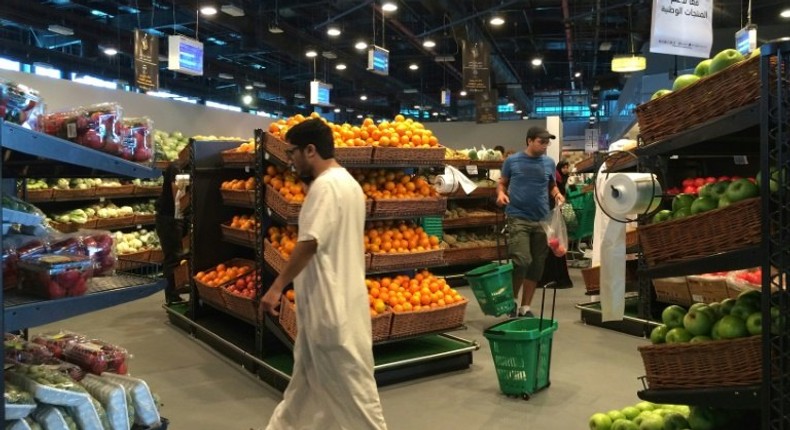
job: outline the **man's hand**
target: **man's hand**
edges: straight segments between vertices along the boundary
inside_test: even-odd
[[[280,289],[270,288],[264,295],[261,299],[260,303],[261,317],[265,312],[275,317],[279,315],[279,309],[282,293]]]
[[[558,207],[563,205],[565,202],[566,201],[564,197],[561,193],[557,193],[555,197],[555,202]]]
[[[509,204],[510,202],[509,198],[506,193],[502,192],[500,192],[497,197],[496,204],[499,206],[504,206]]]

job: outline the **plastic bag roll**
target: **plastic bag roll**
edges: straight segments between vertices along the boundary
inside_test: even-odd
[[[452,173],[447,172],[441,175],[437,175],[435,179],[434,186],[438,193],[443,194],[448,194],[453,192],[457,189],[459,185]]]
[[[599,195],[601,205],[611,214],[622,216],[632,214],[642,214],[657,209],[661,203],[662,189],[655,175],[646,173],[617,173],[607,179]]]

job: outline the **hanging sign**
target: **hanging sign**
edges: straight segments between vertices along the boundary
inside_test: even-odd
[[[584,152],[589,154],[597,151],[599,147],[599,129],[595,128],[589,128],[585,130],[585,141]]]
[[[156,91],[159,86],[159,66],[158,68],[159,55],[158,38],[155,36],[138,29],[134,30],[134,50],[135,80],[136,86],[141,89],[147,91]]]
[[[497,90],[488,91],[476,94],[475,99],[476,121],[478,124],[494,123],[498,122],[497,98],[498,98]]]
[[[712,26],[713,0],[653,0],[653,6],[650,45],[650,52],[657,53],[702,58],[709,58],[711,50],[713,38]]]
[[[463,86],[469,93],[479,93],[488,91],[490,87],[489,78],[490,73],[489,64],[489,50],[487,45],[481,42],[472,42],[464,40],[462,52],[463,76]]]

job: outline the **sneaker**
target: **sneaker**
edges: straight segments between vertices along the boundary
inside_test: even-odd
[[[520,306],[518,310],[518,316],[523,316],[534,317],[534,314],[533,314],[528,306]]]
[[[518,311],[517,307],[515,307],[508,313],[508,317],[511,318],[516,318],[518,315]]]

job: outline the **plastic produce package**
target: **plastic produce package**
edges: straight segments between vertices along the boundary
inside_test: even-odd
[[[31,338],[31,342],[42,345],[52,352],[55,357],[63,359],[64,355],[64,351],[67,346],[72,343],[86,341],[86,336],[72,332],[62,330],[57,332],[40,333]]]
[[[50,299],[84,295],[88,289],[88,280],[93,276],[93,262],[88,256],[65,254],[60,255],[52,254],[44,254],[39,256],[22,260],[18,263],[22,280],[22,289],[38,296]]]
[[[12,383],[6,381],[4,391],[5,419],[8,420],[15,420],[25,418],[36,408],[36,404],[31,393]]]
[[[125,349],[97,339],[93,339],[80,342],[69,343],[64,350],[64,355],[67,360],[80,366],[84,369],[94,374],[99,375],[106,371],[121,374],[126,374],[128,370],[127,365],[128,353]]]
[[[27,225],[40,225],[46,216],[39,208],[13,195],[3,193],[2,197],[3,221],[7,223],[15,223]]]
[[[120,132],[121,140],[121,157],[130,160],[140,163],[148,163],[152,162],[154,150],[153,139],[153,121],[146,117],[138,118],[126,118],[122,119]]]
[[[84,370],[75,364],[66,362],[54,357],[52,352],[45,346],[40,344],[26,341],[20,338],[11,339],[7,338],[5,341],[5,357],[6,363],[12,363],[30,365],[47,365],[51,370],[56,370],[67,375],[72,379],[79,381],[84,378],[85,374]]]
[[[130,394],[133,403],[134,413],[134,422],[139,425],[146,426],[154,426],[160,424],[161,418],[155,400],[146,382],[138,378],[106,372],[102,374],[101,378],[118,383]]]
[[[93,276],[98,276],[113,275],[117,262],[117,258],[114,251],[112,234],[108,231],[96,230],[81,230],[75,233],[55,235],[57,239],[50,244],[50,253],[60,255],[81,255],[89,257],[94,265],[94,269]]]
[[[121,122],[122,110],[118,104],[112,103],[101,103],[85,107],[81,107],[47,114],[41,117],[39,124],[40,131],[64,139],[69,140],[78,144],[118,156],[122,156]]]
[[[44,430],[78,430],[77,425],[68,413],[67,409],[48,405],[40,405],[36,410],[33,415],[36,421],[41,424]]]
[[[128,430],[132,425],[134,414],[133,409],[131,415],[127,405],[127,393],[121,385],[99,377],[94,375],[89,374],[80,382],[92,396],[100,402],[105,409],[111,427],[106,430]]]
[[[37,91],[24,85],[0,79],[0,117],[5,121],[21,125],[27,128],[36,129],[38,120],[43,111],[43,102]]]
[[[564,256],[567,252],[568,242],[568,236],[564,218],[562,212],[561,207],[555,207],[548,220],[542,223],[544,229],[546,233],[549,248],[555,256],[560,257]]]

